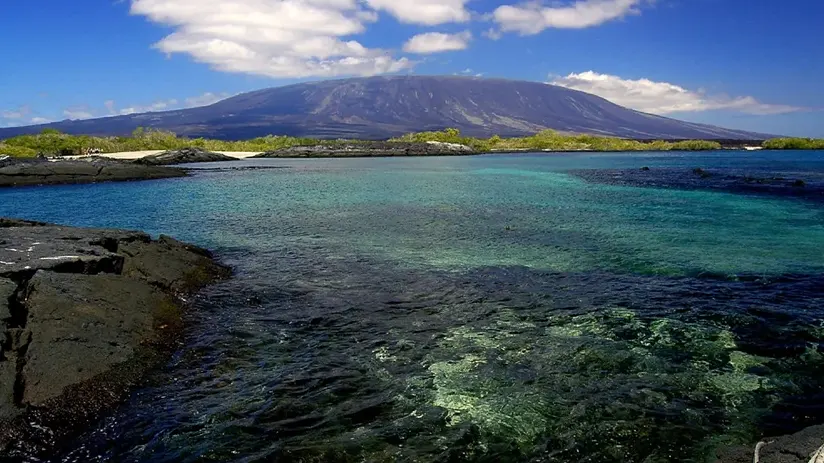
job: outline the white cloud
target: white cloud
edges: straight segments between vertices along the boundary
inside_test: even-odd
[[[42,124],[50,122],[52,120],[33,115],[36,114],[29,105],[25,105],[13,110],[6,110],[0,111],[0,126],[4,127],[23,126],[29,124]]]
[[[358,42],[347,37],[365,32],[366,24],[377,20],[376,12],[366,9],[356,0],[231,0],[216,1],[189,0],[132,0],[130,13],[146,17],[153,22],[172,27],[175,31],[153,46],[166,54],[183,53],[220,71],[244,73],[283,78],[295,78],[311,76],[369,75],[395,72],[412,67],[413,63],[405,58],[397,59],[385,50],[367,48]],[[390,3],[399,5],[407,0],[375,0],[375,8],[386,9],[394,14],[406,17],[406,7],[391,7]],[[430,11],[424,5],[437,3],[433,0],[423,0],[422,10]],[[431,20],[438,15],[426,13]],[[458,0],[448,0],[448,5]]]
[[[607,22],[619,19],[631,14],[640,14],[639,5],[652,0],[578,0],[573,3],[551,6],[544,6],[540,3],[536,2],[523,3],[518,5],[503,5],[494,10],[492,16],[498,27],[487,32],[488,37],[495,38],[499,37],[501,32],[517,32],[523,35],[537,34],[548,28],[579,29],[597,26]]]
[[[0,111],[0,118],[4,119],[13,120],[17,120],[26,118],[31,112],[31,108],[25,105],[13,110],[6,110]]]
[[[94,117],[93,113],[89,109],[85,107],[71,107],[73,108],[68,108],[63,111],[63,115],[67,118],[73,120],[77,120],[90,119]]]
[[[450,51],[463,50],[467,48],[472,37],[471,32],[467,31],[454,34],[449,34],[436,32],[432,32],[415,35],[406,42],[403,48],[405,52],[420,54],[426,54]]]
[[[153,112],[169,110],[178,108],[178,99],[171,99],[169,100],[157,101],[145,106],[133,106],[121,109],[116,112],[122,115],[127,115],[136,113]],[[113,107],[114,101],[108,100],[106,105],[108,109],[109,107],[108,103],[111,102]]]
[[[466,22],[470,20],[472,14],[464,7],[468,0],[365,0],[370,7],[379,10],[385,10],[401,22],[415,24],[427,25],[431,26],[455,22]]]
[[[218,102],[229,97],[228,93],[223,93],[217,94],[208,92],[199,96],[187,98],[185,100],[185,108],[194,107],[207,106]]]
[[[804,110],[804,108],[786,105],[761,103],[752,96],[731,97],[724,95],[709,95],[700,90],[690,90],[674,84],[643,79],[631,80],[612,75],[602,74],[592,71],[573,73],[563,77],[556,76],[548,83],[597,95],[617,104],[641,111],[656,114],[666,114],[680,112],[695,112],[711,110],[729,110],[756,115],[780,114]]]
[[[161,100],[145,105],[134,105],[123,108],[118,108],[115,100],[106,100],[103,104],[105,110],[87,105],[77,105],[65,109],[61,112],[65,118],[73,120],[82,120],[105,116],[127,115],[131,114],[149,112],[183,109],[209,105],[229,97],[229,93],[219,93],[207,92],[200,95],[189,97],[182,100],[175,99]],[[28,106],[22,106],[18,109],[0,111],[0,126],[5,127],[32,124],[36,125],[50,123],[53,119],[33,115],[39,112],[34,111]]]
[[[103,103],[109,115],[128,115],[138,113],[164,111],[182,109],[210,105],[231,96],[226,93],[217,93],[208,92],[201,95],[185,98],[182,102],[177,99],[160,100],[146,105],[134,105],[124,108],[118,109],[115,100],[108,100]]]

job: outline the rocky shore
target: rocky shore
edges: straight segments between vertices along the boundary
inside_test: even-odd
[[[655,168],[646,167],[638,169],[599,169],[570,171],[569,173],[588,181],[613,185],[694,190],[707,190],[733,193],[752,194],[801,198],[818,201],[824,200],[824,174],[813,172],[778,172],[742,171],[734,169],[672,168]]]
[[[751,448],[742,446],[724,449],[717,452],[715,463],[824,463],[824,424],[807,428],[794,434],[764,439]]]
[[[144,157],[133,161],[135,164],[151,166],[164,166],[180,164],[210,162],[235,161],[239,159],[223,154],[209,151],[199,148],[182,148],[184,149],[166,151],[161,153]]]
[[[186,170],[170,167],[152,166],[121,162],[100,158],[92,158],[85,160],[70,160],[50,161],[46,159],[30,159],[22,160],[12,159],[0,162],[0,187],[64,184],[93,183],[115,181],[144,180],[187,176]]]
[[[462,155],[479,154],[471,148],[460,144],[436,142],[396,142],[374,141],[354,141],[314,145],[298,146],[267,152],[252,157],[255,158],[283,158],[306,157],[376,157],[399,156],[429,156],[452,155]]]
[[[0,160],[0,187],[65,184],[92,183],[118,181],[158,179],[188,176],[188,171],[182,167],[170,167],[174,165],[213,162],[238,161],[236,157],[199,148],[185,148],[152,154],[135,159],[121,159],[109,158],[104,155],[67,159],[10,159]],[[418,156],[461,155],[479,154],[468,146],[450,143],[432,142],[403,142],[355,141],[292,147],[249,156],[255,158],[349,157]]]
[[[0,460],[21,455],[37,455],[56,445],[126,397],[131,387],[139,384],[146,372],[164,362],[175,348],[182,328],[181,315],[185,305],[181,297],[228,275],[229,270],[215,262],[208,251],[164,236],[154,241],[149,235],[136,231],[76,228],[10,219],[0,219],[0,382]]]

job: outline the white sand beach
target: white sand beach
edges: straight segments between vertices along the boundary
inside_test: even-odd
[[[164,150],[147,150],[143,151],[122,152],[112,153],[108,153],[94,154],[94,156],[104,157],[122,160],[132,160],[139,159],[144,157],[158,154],[164,152]],[[217,151],[215,152],[239,159],[245,159],[261,153],[262,152],[248,152],[226,151]],[[66,156],[65,159],[77,159],[88,156]]]

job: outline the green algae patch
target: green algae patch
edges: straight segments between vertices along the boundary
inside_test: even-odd
[[[433,407],[444,410],[441,434],[464,433],[474,429],[466,451],[469,459],[494,455],[497,447],[527,457],[540,445],[558,449],[560,462],[575,455],[587,455],[598,461],[665,461],[672,455],[684,455],[683,461],[691,461],[719,442],[743,442],[755,436],[755,421],[793,387],[791,381],[764,376],[773,370],[775,360],[746,353],[738,347],[737,338],[730,328],[717,322],[684,321],[672,318],[648,318],[630,308],[616,307],[576,313],[557,312],[538,322],[503,306],[481,322],[470,321],[448,329],[437,337],[437,346],[422,359],[426,374],[406,378],[406,388],[396,401],[422,420],[427,419],[418,411]],[[384,364],[410,364],[405,350],[375,350],[376,359]]]
[[[453,426],[466,422],[478,426],[482,435],[495,439],[505,438],[510,439],[518,446],[527,446],[546,429],[547,417],[542,413],[544,409],[539,396],[507,387],[493,371],[485,370],[488,361],[478,356],[468,355],[456,361],[438,362],[431,365],[428,370],[433,374],[434,396],[433,405],[447,409],[447,425]]]
[[[708,379],[712,385],[719,389],[731,401],[736,404],[736,398],[742,394],[759,390],[763,386],[764,379],[755,375],[737,372],[730,372],[728,373],[722,373],[709,376]]]
[[[752,355],[739,351],[733,351],[729,353],[729,362],[735,372],[742,373],[752,368],[764,366],[765,362],[769,361],[769,359]]]
[[[460,327],[451,331],[443,341],[455,345],[463,344],[468,345],[473,345],[485,349],[498,349],[502,347],[501,343],[497,340],[493,334],[475,331],[466,327]]]

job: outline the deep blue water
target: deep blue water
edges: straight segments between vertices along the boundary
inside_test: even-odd
[[[0,215],[86,226],[132,228],[167,234],[211,248],[237,271],[234,279],[207,289],[193,302],[186,343],[170,364],[127,404],[57,456],[54,461],[545,461],[697,461],[715,446],[751,442],[764,434],[779,434],[824,421],[821,342],[824,331],[824,208],[820,202],[790,198],[589,183],[567,171],[651,167],[699,168],[767,174],[771,172],[824,173],[824,156],[819,152],[732,152],[702,153],[533,154],[419,158],[264,160],[204,165],[190,178],[146,182],[0,189]],[[225,169],[254,166],[282,169]]]

